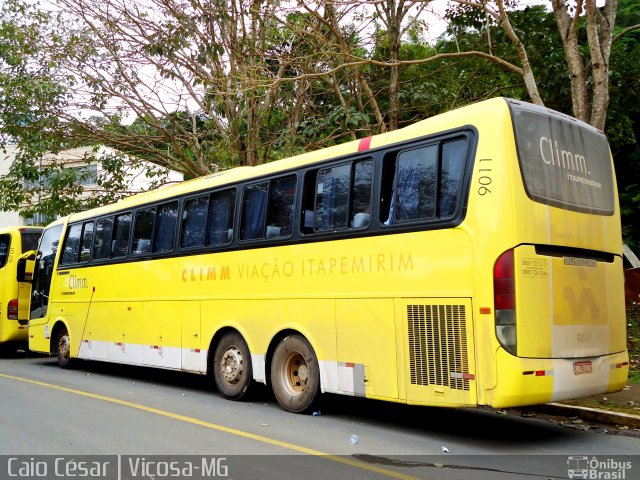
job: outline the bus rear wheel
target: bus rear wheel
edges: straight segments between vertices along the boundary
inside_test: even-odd
[[[225,398],[233,400],[239,400],[246,396],[252,381],[252,367],[250,353],[248,346],[242,336],[236,332],[228,332],[221,338],[216,347],[213,362],[213,372],[214,380],[219,391]]]
[[[293,413],[302,413],[309,410],[314,404],[319,392],[320,375],[318,362],[314,350],[306,339],[299,335],[289,335],[279,342],[275,350],[271,365],[271,383],[275,397],[282,408]]]
[[[70,338],[66,327],[62,327],[58,332],[56,339],[55,349],[58,364],[60,368],[67,369],[73,367],[73,360],[70,354]]]

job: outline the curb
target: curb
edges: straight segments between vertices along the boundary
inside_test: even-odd
[[[548,414],[566,416],[568,415],[575,416],[583,420],[619,426],[624,426],[631,428],[640,429],[640,416],[588,407],[575,406],[557,403],[550,403],[536,406],[534,410],[538,410]]]

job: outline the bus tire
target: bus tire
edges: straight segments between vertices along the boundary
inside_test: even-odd
[[[67,369],[72,368],[74,362],[70,355],[70,338],[66,327],[62,326],[60,329],[56,338],[55,350],[58,364],[60,368]]]
[[[219,391],[225,398],[233,400],[239,400],[246,396],[249,390],[253,378],[251,358],[249,349],[243,337],[238,332],[229,332],[224,334],[217,344],[214,355],[213,362],[213,374],[215,383]]]
[[[313,348],[303,336],[295,334],[286,337],[280,341],[273,354],[271,365],[271,382],[273,391],[277,401],[283,409],[293,413],[303,413],[312,408],[319,394],[320,374],[318,362]]]

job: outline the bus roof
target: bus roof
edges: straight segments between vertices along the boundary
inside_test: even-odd
[[[437,115],[397,130],[298,155],[252,167],[238,167],[197,178],[166,187],[134,195],[109,205],[69,215],[69,221],[75,221],[107,214],[192,193],[233,183],[243,181],[314,164],[322,161],[350,155],[362,151],[392,144],[427,135],[431,133],[440,132],[470,124],[469,117],[483,118],[483,124],[490,125],[489,117],[503,117],[509,114],[508,99],[498,97]],[[65,221],[66,217],[51,223],[51,226]]]

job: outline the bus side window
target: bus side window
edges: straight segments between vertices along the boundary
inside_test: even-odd
[[[351,176],[351,163],[322,169],[318,172],[315,192],[314,225],[314,231],[319,232],[343,229],[348,227],[349,204],[349,192]]]
[[[245,240],[265,238],[266,202],[267,198],[268,182],[262,182],[262,183],[246,186],[244,190],[241,231],[241,239]]]
[[[467,154],[468,141],[464,139],[443,143],[442,148],[441,174],[440,179],[441,185],[439,215],[441,217],[447,217],[452,216],[455,212],[460,194],[460,189],[464,173]]]
[[[73,263],[77,263],[82,230],[82,224],[75,224],[70,227],[64,244],[61,262],[62,265]]]
[[[10,235],[6,234],[2,234],[4,235],[0,235],[0,268],[3,268],[6,264],[8,259],[9,253],[10,242],[11,240]]]
[[[368,160],[364,161],[356,162],[354,166],[351,214],[351,228],[362,228],[366,227],[370,224],[371,216],[371,202],[374,167],[373,161]]]
[[[91,257],[91,247],[93,240],[93,234],[94,226],[93,221],[83,223],[83,230],[81,243],[80,248],[80,262],[84,263],[89,261]]]
[[[367,159],[310,171],[305,174],[302,202],[302,225],[301,230],[304,235],[316,232],[329,232],[341,230],[366,228],[370,225],[371,217],[372,188],[375,168],[372,159]]]
[[[180,246],[182,248],[201,247],[205,245],[207,218],[209,199],[207,196],[185,200],[182,218]]]
[[[113,227],[113,217],[105,217],[98,220],[96,224],[96,230],[94,242],[93,259],[105,259],[109,258],[111,247],[111,239]]]
[[[233,238],[233,227],[235,212],[236,189],[213,193],[210,200],[209,219],[208,245],[222,245],[230,243]]]
[[[283,178],[271,180],[269,192],[268,213],[266,234],[267,238],[280,237],[287,237],[291,235],[293,230],[293,221],[296,193],[297,179],[295,175]]]
[[[131,213],[126,213],[115,217],[114,230],[111,255],[114,258],[126,257],[128,255],[131,224]]]
[[[134,228],[133,232],[132,255],[142,255],[151,253],[152,249],[152,241],[154,228],[155,216],[156,212],[154,207],[137,210],[135,217]]]
[[[156,221],[153,248],[153,252],[169,252],[174,249],[178,211],[178,201],[161,205],[157,207]]]
[[[384,198],[390,200],[387,219],[382,219],[385,225],[409,221],[432,219],[436,217],[436,207],[438,180],[438,145],[427,146],[400,152],[395,162],[395,173],[391,193],[383,193]],[[383,179],[383,189],[389,186],[388,179]],[[390,168],[385,168],[384,172],[389,173]]]
[[[301,217],[300,230],[302,234],[310,234],[314,232],[315,217],[314,206],[316,181],[318,170],[311,170],[305,173],[302,194],[302,213]]]

